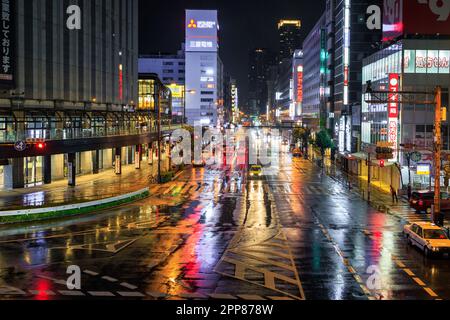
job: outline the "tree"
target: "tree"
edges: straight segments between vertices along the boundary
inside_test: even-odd
[[[315,147],[319,148],[322,158],[322,166],[323,166],[325,154],[325,150],[334,148],[334,144],[328,131],[326,130],[321,130],[316,136],[314,143]]]
[[[308,149],[307,148],[308,144],[311,140],[311,130],[308,128],[300,127],[293,129],[293,137],[294,143],[301,143],[301,147],[303,152]]]

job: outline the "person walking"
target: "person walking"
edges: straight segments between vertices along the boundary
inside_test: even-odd
[[[391,184],[390,188],[392,197],[392,202],[394,203],[398,203],[399,201],[398,202],[398,197],[397,192]]]
[[[412,188],[410,183],[408,186],[407,192],[408,194],[408,200],[411,200],[412,194]]]

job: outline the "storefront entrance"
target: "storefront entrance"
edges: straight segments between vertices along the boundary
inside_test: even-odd
[[[28,158],[24,158],[24,181],[25,187],[32,187],[40,185],[44,184],[43,183],[43,157],[32,157]]]
[[[5,183],[4,170],[4,166],[0,165],[0,190],[1,190],[5,189]]]

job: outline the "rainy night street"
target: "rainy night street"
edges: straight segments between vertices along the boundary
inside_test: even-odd
[[[151,196],[141,201],[89,215],[42,222],[0,227],[0,294],[4,299],[15,298],[38,300],[85,299],[137,299],[156,300],[191,299],[289,300],[347,299],[351,300],[404,299],[434,300],[450,298],[450,263],[448,258],[425,258],[422,253],[408,245],[402,233],[405,221],[397,216],[379,212],[367,204],[356,188],[349,190],[348,186],[333,179],[315,163],[301,158],[293,158],[286,148],[281,148],[278,167],[258,179],[252,179],[240,166],[188,168],[174,182],[150,187]],[[80,290],[67,290],[68,266],[78,266],[82,273]]]

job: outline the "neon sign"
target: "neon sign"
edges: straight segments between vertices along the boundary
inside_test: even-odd
[[[393,74],[389,74],[389,89],[388,102],[389,100],[388,107],[388,142],[394,146],[394,156],[393,158],[395,162],[397,158],[398,134],[398,122],[399,113],[398,109],[399,103],[399,97],[398,90],[399,92],[400,79],[399,74],[391,73]]]

